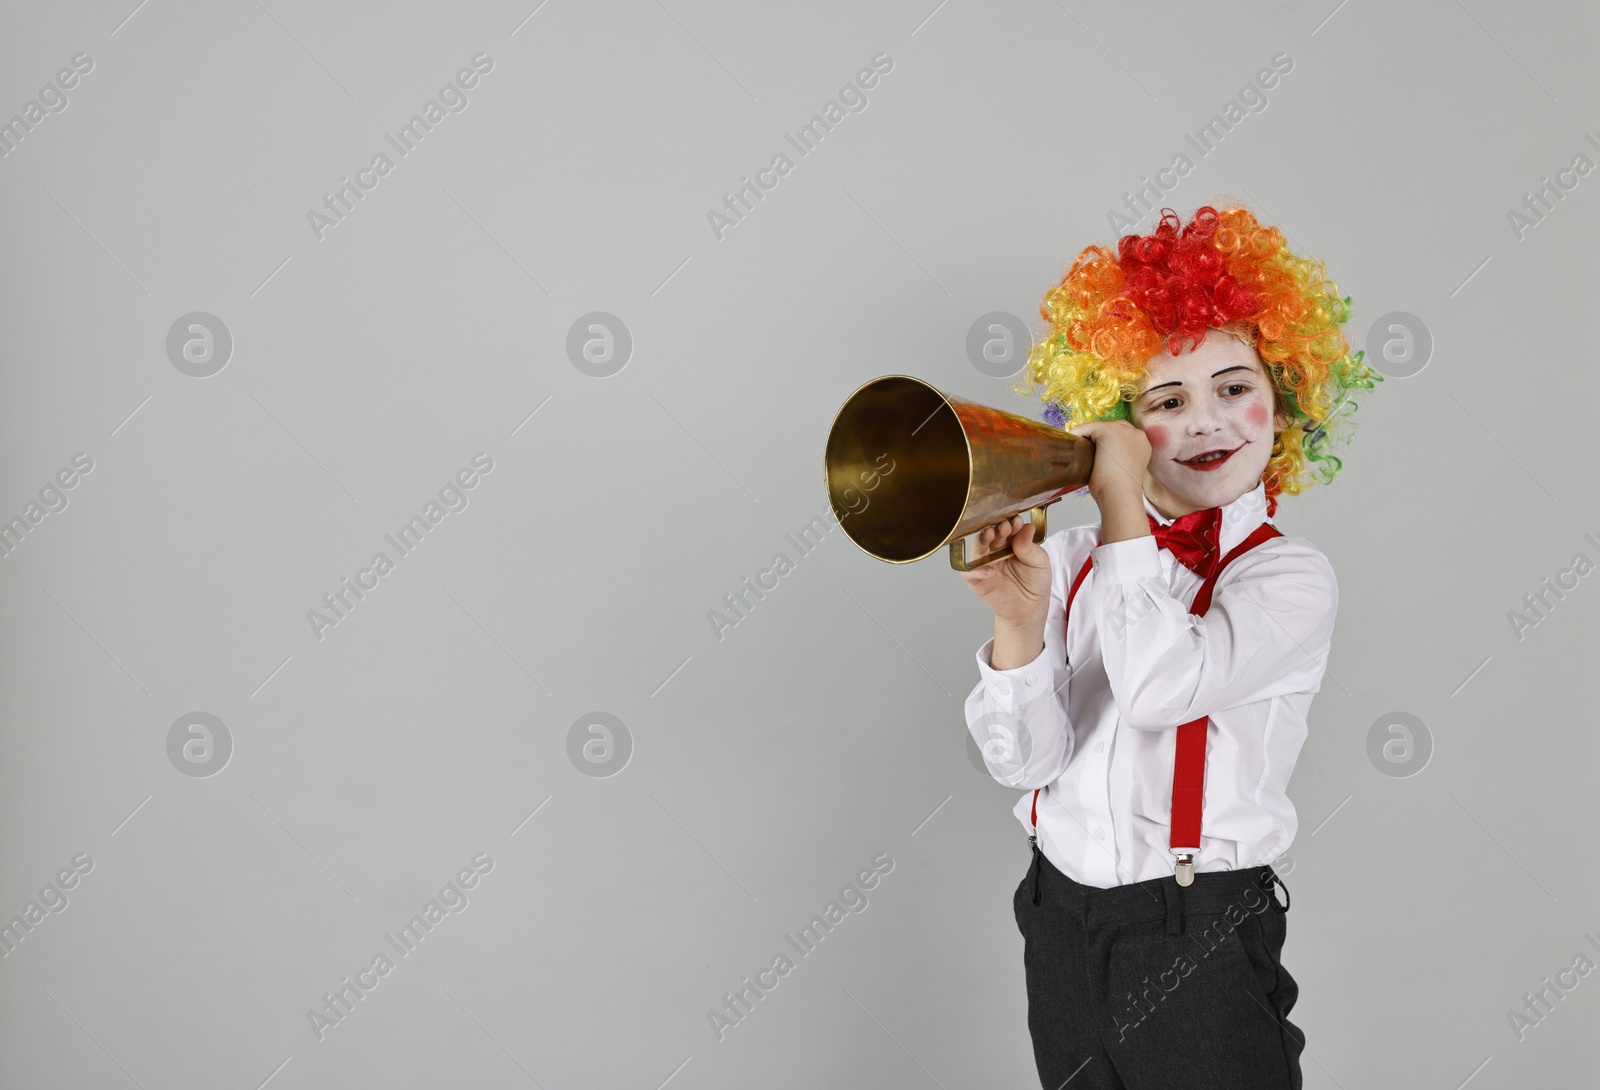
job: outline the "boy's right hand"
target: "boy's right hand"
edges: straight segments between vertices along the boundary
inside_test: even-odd
[[[1049,557],[1042,545],[1034,542],[1032,520],[1026,511],[978,532],[976,544],[977,560],[1011,544],[1013,555],[971,571],[960,573],[967,584],[994,613],[1001,624],[1018,629],[1041,628],[1048,614],[1052,577]]]

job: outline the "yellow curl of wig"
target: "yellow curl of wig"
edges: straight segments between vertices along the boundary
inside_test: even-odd
[[[1147,364],[1164,346],[1177,356],[1183,343],[1202,344],[1207,328],[1231,331],[1254,344],[1274,386],[1276,403],[1292,424],[1277,434],[1263,477],[1271,514],[1281,493],[1296,495],[1314,483],[1332,483],[1343,463],[1327,448],[1353,434],[1357,393],[1373,389],[1384,377],[1363,364],[1363,352],[1350,353],[1342,328],[1350,313],[1350,297],[1341,298],[1321,261],[1292,254],[1277,227],[1261,225],[1245,207],[1233,206],[1221,211],[1202,206],[1187,226],[1168,208],[1151,236],[1122,236],[1115,251],[1093,244],[1082,251],[1062,280],[1045,295],[1039,311],[1050,327],[1029,352],[1026,384],[1014,388],[1020,396],[1043,398],[1046,422],[1061,428],[1069,421],[1128,419],[1130,404],[1147,382]]]

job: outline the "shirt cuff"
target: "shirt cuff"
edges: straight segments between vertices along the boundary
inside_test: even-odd
[[[1130,584],[1146,577],[1159,577],[1163,574],[1155,538],[1152,534],[1100,545],[1091,550],[1097,583]]]
[[[990,637],[979,649],[976,656],[983,684],[1003,709],[1008,711],[1026,704],[1049,689],[1054,675],[1050,660],[1048,642],[1032,662],[1009,670],[997,670],[991,664],[994,638]]]

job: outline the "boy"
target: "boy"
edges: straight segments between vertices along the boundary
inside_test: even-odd
[[[1057,532],[1036,544],[1025,513],[980,532],[978,554],[1011,547],[1012,555],[962,576],[995,614],[994,636],[976,653],[981,679],[965,702],[968,725],[997,781],[1027,790],[1014,810],[1031,836],[1033,863],[1013,897],[1024,941],[1030,1031],[1042,1086],[1094,1090],[1300,1088],[1303,1033],[1287,1019],[1299,989],[1280,961],[1288,902],[1278,903],[1271,861],[1286,852],[1298,827],[1286,790],[1330,651],[1339,590],[1331,565],[1307,539],[1282,535],[1269,523],[1280,494],[1335,477],[1340,461],[1325,450],[1332,429],[1354,410],[1353,394],[1382,380],[1348,352],[1340,327],[1350,311],[1318,264],[1287,252],[1281,234],[1241,208],[1202,207],[1187,225],[1168,209],[1152,235],[1122,237],[1116,253],[1091,245],[1040,307],[1052,330],[1029,356],[1029,380],[1045,387],[1046,419],[1094,442],[1096,457],[1088,488],[1102,521]]]

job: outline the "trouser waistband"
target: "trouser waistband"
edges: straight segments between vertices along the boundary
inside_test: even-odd
[[[1035,844],[1032,870],[1033,904],[1050,903],[1080,918],[1086,929],[1165,918],[1168,934],[1184,934],[1183,922],[1185,914],[1218,915],[1237,905],[1243,912],[1258,913],[1268,906],[1280,914],[1289,911],[1289,891],[1270,864],[1237,870],[1197,872],[1190,887],[1179,886],[1174,876],[1106,888],[1085,885],[1063,874]],[[1274,885],[1283,887],[1285,900],[1280,906],[1273,890]]]

